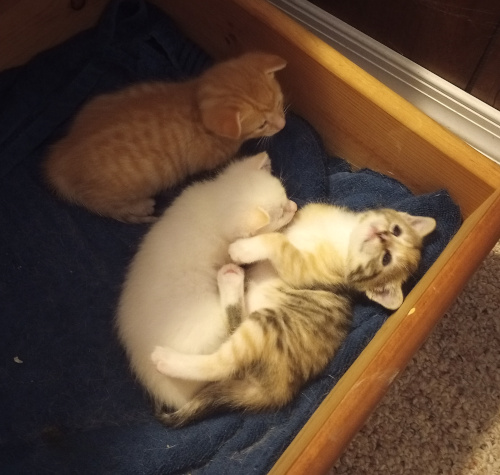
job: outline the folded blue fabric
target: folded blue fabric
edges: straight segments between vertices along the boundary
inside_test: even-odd
[[[127,361],[113,331],[114,310],[126,268],[148,226],[123,224],[90,214],[86,210],[63,203],[50,194],[40,178],[39,165],[47,146],[63,133],[68,122],[84,101],[95,94],[145,79],[177,80],[197,74],[212,62],[202,50],[185,38],[162,12],[142,1],[114,1],[109,5],[98,26],[33,59],[29,64],[0,74],[0,302],[0,331],[2,335],[0,374],[0,474],[54,473],[63,474],[157,474],[192,473],[207,474],[266,473],[329,391],[388,317],[389,312],[365,300],[356,305],[351,332],[322,377],[310,383],[291,404],[279,411],[262,414],[225,413],[179,430],[166,429],[153,418],[149,403],[128,369]],[[358,209],[386,206],[436,218],[439,227],[428,239],[417,278],[431,265],[460,225],[460,212],[445,190],[416,198],[398,181],[367,170],[351,173],[347,162],[327,155],[316,132],[301,118],[289,113],[286,127],[267,144],[275,173],[283,178],[289,195],[301,205],[311,201],[327,201]],[[248,143],[242,153],[259,151],[259,143]],[[167,193],[166,204],[174,196],[177,190]]]

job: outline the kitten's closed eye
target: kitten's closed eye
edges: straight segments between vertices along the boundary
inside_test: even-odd
[[[266,119],[256,130],[261,130],[265,128],[267,126],[268,122]]]

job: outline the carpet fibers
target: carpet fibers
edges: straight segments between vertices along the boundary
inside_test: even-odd
[[[500,246],[499,242],[423,346],[417,353],[405,371],[393,385],[384,399],[332,469],[330,475],[398,474],[407,475],[488,475],[500,474]]]

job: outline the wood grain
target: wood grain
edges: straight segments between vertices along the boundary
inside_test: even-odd
[[[264,2],[211,0],[209,9],[202,0],[179,2],[171,0],[156,0],[157,4],[164,7],[179,23],[186,33],[215,57],[222,58],[236,54],[246,49],[262,49],[275,52],[288,60],[288,65],[279,76],[294,110],[307,119],[322,136],[329,151],[346,159],[356,167],[367,167],[397,178],[419,194],[446,188],[460,204],[465,217],[478,207],[500,184],[500,167],[483,156],[341,55],[272,6]]]
[[[347,159],[356,167],[370,167],[395,177],[418,193],[446,187],[460,205],[466,220],[448,247],[407,298],[401,308],[391,317],[325,400],[274,467],[271,473],[322,473],[332,464],[381,398],[391,383],[424,340],[500,236],[500,167],[471,148],[269,4],[260,0],[156,0],[155,2],[173,16],[189,36],[216,57],[223,58],[250,49],[264,49],[282,55],[290,62],[280,76],[294,109],[308,120],[321,134],[329,150]],[[43,0],[39,2],[0,0],[0,67],[19,64],[46,48],[93,24],[106,1],[97,0],[78,12],[68,11],[66,2]]]
[[[267,49],[285,57],[290,62],[279,78],[284,84],[293,108],[306,117],[321,134],[330,149],[346,157],[357,166],[366,166],[389,173],[420,192],[443,186],[450,190],[468,218],[456,236],[436,263],[419,283],[398,312],[392,316],[328,396],[272,469],[271,474],[323,473],[331,466],[383,396],[391,383],[425,339],[500,236],[500,182],[499,167],[469,147],[341,56],[267,4],[243,0],[211,2],[212,14],[207,22],[208,13],[198,1],[185,2],[157,1],[173,15],[189,35],[216,57],[223,58],[251,48]]]
[[[95,0],[87,1],[84,7],[78,10],[71,9],[71,0],[0,0],[0,71],[9,68],[25,63],[37,53],[56,45],[68,38],[94,25],[102,12],[109,0]]]
[[[295,475],[324,473],[332,466],[387,391],[391,383],[407,365],[413,355],[421,346],[444,313],[454,301],[457,294],[465,285],[469,278],[496,243],[495,237],[500,236],[500,188],[469,218],[432,267],[407,297],[402,307],[388,319],[359,357],[333,389],[272,469],[270,475],[284,474]]]
[[[312,0],[312,2],[368,35],[461,88],[465,89],[480,62],[500,19],[500,3],[496,0],[408,0],[404,2],[397,0]]]
[[[466,90],[476,97],[500,110],[500,18],[496,31],[472,80],[470,85]]]

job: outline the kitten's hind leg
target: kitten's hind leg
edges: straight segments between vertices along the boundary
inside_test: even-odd
[[[169,347],[156,346],[151,354],[150,358],[158,371],[162,374],[170,377],[198,381],[217,381],[231,376],[234,371],[232,361],[225,365],[220,363],[219,353],[214,353],[210,355],[181,353]]]
[[[167,376],[199,381],[216,381],[232,375],[234,368],[234,359],[232,355],[232,342],[227,342],[221,346],[222,351],[218,351],[210,355],[197,355],[181,353],[169,347],[157,346],[150,355],[151,360],[159,372]],[[244,305],[244,272],[242,268],[233,264],[227,264],[220,269],[217,276],[221,305],[226,317],[229,333],[233,333],[241,324]]]
[[[234,264],[227,264],[220,269],[217,277],[221,306],[225,313],[227,320],[229,333],[233,333],[240,324],[244,316],[245,307],[244,302],[244,270],[240,267]]]
[[[260,358],[267,340],[261,323],[256,319],[249,318],[242,322],[233,334],[212,354],[189,354],[177,352],[173,348],[156,346],[150,357],[152,362],[158,371],[164,375],[176,378],[199,381],[219,381],[233,377],[235,373],[244,369]]]
[[[157,221],[158,217],[153,215],[155,210],[155,200],[152,198],[148,198],[144,199],[139,199],[133,202],[130,202],[125,205],[116,208],[112,215],[116,219],[128,223],[149,223]]]

